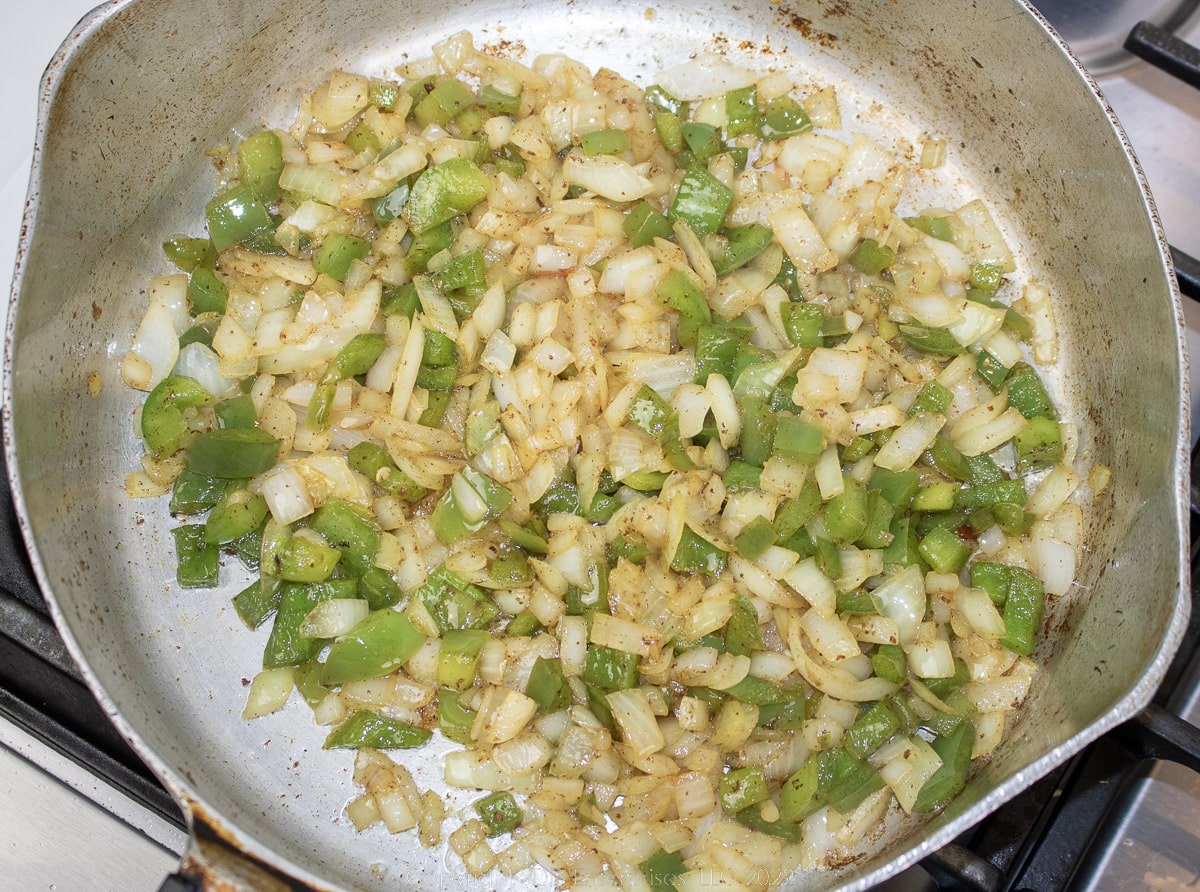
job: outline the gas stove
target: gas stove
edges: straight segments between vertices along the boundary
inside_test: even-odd
[[[173,872],[187,839],[181,816],[170,798],[109,725],[57,636],[28,569],[7,495],[0,494],[0,844],[0,890],[148,890],[187,887]],[[1152,706],[1059,768],[940,852],[884,885],[891,892],[947,888],[1000,892],[1018,890],[1200,889],[1200,606],[1196,608],[1179,655]],[[1088,67],[1128,134],[1147,176],[1177,261],[1183,288],[1192,368],[1200,368],[1200,229],[1200,89],[1195,88],[1200,54],[1190,49],[1192,86],[1185,82],[1189,49],[1171,46],[1168,32],[1200,44],[1199,0],[1045,0],[1039,5]],[[0,145],[0,281],[10,280],[32,151],[38,77],[62,39],[96,0],[53,0],[6,10],[6,27],[0,35],[0,111],[11,137]],[[1192,578],[1200,578],[1200,490],[1192,483]],[[1141,19],[1166,29],[1136,29],[1131,51],[1125,46]],[[1192,418],[1200,422],[1200,392],[1192,392]],[[1200,479],[1200,451],[1194,450],[1192,480]]]

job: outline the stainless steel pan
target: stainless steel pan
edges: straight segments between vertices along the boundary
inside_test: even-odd
[[[834,83],[854,126],[916,142],[924,133],[948,139],[950,162],[940,175],[944,188],[986,198],[1018,251],[1022,272],[1051,285],[1062,341],[1062,373],[1053,382],[1079,438],[1081,456],[1113,468],[1113,484],[1087,508],[1087,549],[1074,590],[1053,609],[1041,654],[1045,667],[1017,732],[950,808],[926,827],[892,826],[858,863],[829,873],[795,875],[787,888],[867,887],[938,847],[1148,701],[1179,639],[1188,609],[1184,539],[1188,402],[1180,306],[1157,220],[1129,147],[1097,91],[1035,13],[1014,0],[787,0],[695,5],[682,0],[371,2],[315,0],[132,0],[103,6],[80,24],[47,70],[6,354],[5,425],[7,456],[33,564],[69,646],[117,726],[175,794],[195,826],[190,866],[233,887],[273,888],[275,869],[322,889],[466,888],[455,859],[421,850],[411,838],[355,833],[338,816],[353,792],[345,755],[326,753],[303,705],[248,725],[238,718],[263,642],[241,629],[224,592],[176,590],[165,506],[125,499],[120,483],[140,452],[130,424],[138,396],[122,386],[116,370],[144,306],[143,284],[167,268],[158,247],[165,236],[201,229],[197,213],[214,180],[202,150],[267,124],[286,125],[298,96],[335,66],[376,74],[407,56],[427,55],[432,42],[465,27],[481,42],[507,42],[535,53],[556,50],[642,79],[701,50],[718,50],[759,66],[786,65],[814,83]],[[229,845],[271,866],[255,875],[220,854]],[[419,783],[437,783],[437,763],[421,754]]]

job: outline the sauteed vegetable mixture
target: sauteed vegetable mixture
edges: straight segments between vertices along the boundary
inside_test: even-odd
[[[234,554],[257,575],[232,604],[265,645],[244,715],[254,719],[300,698],[329,732],[325,746],[357,750],[349,821],[453,847],[473,877],[539,866],[588,889],[763,888],[862,851],[889,811],[928,814],[945,806],[1002,740],[1031,685],[1046,600],[1069,589],[1083,532],[1071,436],[1037,370],[1057,357],[1051,301],[1045,287],[1013,281],[1014,257],[981,199],[952,209],[912,207],[905,186],[942,162],[942,142],[883,144],[843,127],[835,87],[801,93],[785,72],[759,73],[710,57],[663,72],[649,89],[554,54],[523,64],[460,34],[384,79],[337,71],[303,99],[290,130],[265,130],[211,152],[220,180],[204,211],[208,236],[173,238],[164,248],[179,272],[151,280],[148,308],[121,370],[127,384],[149,393],[135,421],[147,455],[125,484],[131,496],[170,496],[181,587],[213,586],[239,572],[221,557]],[[437,732],[459,745],[444,758],[445,784],[468,791],[456,806],[416,785],[404,761]]]

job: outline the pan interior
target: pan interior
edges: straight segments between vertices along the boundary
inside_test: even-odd
[[[22,259],[18,309],[10,336],[11,454],[39,570],[53,597],[62,627],[119,721],[173,788],[199,803],[249,849],[318,885],[351,889],[479,889],[454,856],[420,849],[412,835],[354,834],[341,811],[354,794],[350,758],[320,749],[324,735],[301,702],[249,725],[239,720],[247,681],[259,668],[264,633],[246,633],[228,602],[245,581],[228,565],[219,591],[180,591],[173,583],[172,521],[161,501],[130,501],[120,483],[139,463],[131,419],[139,396],[122,386],[117,369],[142,312],[147,279],[171,271],[158,245],[173,234],[201,232],[200,208],[215,179],[202,151],[267,126],[287,126],[299,96],[335,66],[377,75],[459,30],[522,55],[557,51],[649,84],[655,71],[711,50],[764,69],[779,65],[795,73],[801,94],[834,83],[848,129],[866,132],[888,146],[944,137],[950,147],[948,164],[916,185],[913,201],[986,199],[1017,252],[1022,275],[1048,284],[1056,298],[1064,361],[1051,384],[1077,434],[1081,459],[1113,468],[1115,482],[1086,509],[1089,547],[1073,592],[1052,610],[1043,674],[1025,718],[993,763],[928,831],[897,825],[868,843],[869,857],[841,871],[793,876],[788,889],[869,884],[952,836],[1149,696],[1184,611],[1180,506],[1183,377],[1178,316],[1152,218],[1121,140],[1081,76],[1037,21],[1017,4],[941,2],[753,3],[703,10],[685,2],[417,3],[141,0],[117,5],[89,23],[54,66],[36,162],[37,218]],[[415,765],[418,785],[441,788],[437,761],[422,752]],[[104,381],[99,396],[88,395],[89,375]],[[457,790],[454,802],[467,806],[478,794]],[[527,873],[506,888],[532,888]],[[536,887],[555,887],[545,872]]]

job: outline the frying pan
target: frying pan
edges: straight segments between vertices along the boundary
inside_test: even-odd
[[[289,124],[297,98],[336,66],[376,75],[462,28],[514,52],[558,51],[648,83],[655,72],[703,51],[719,52],[761,69],[786,65],[802,88],[836,84],[846,124],[890,144],[945,138],[949,161],[914,193],[984,198],[1015,248],[1022,276],[1046,283],[1054,294],[1062,364],[1049,383],[1077,436],[1081,461],[1112,468],[1112,484],[1086,502],[1086,548],[1073,590],[1052,606],[1039,654],[1044,667],[1012,736],[946,811],[925,826],[896,821],[863,842],[861,859],[825,872],[795,874],[787,889],[866,888],[937,848],[1147,702],[1179,641],[1188,611],[1186,547],[1187,374],[1180,303],[1159,223],[1130,147],[1095,87],[1036,13],[1014,0],[744,0],[701,7],[681,0],[465,0],[455,3],[301,0],[120,0],[83,19],[52,62],[43,81],[37,144],[6,343],[5,445],[17,506],[38,578],[64,638],[112,720],[180,802],[194,831],[184,867],[216,888],[427,889],[496,888],[502,876],[473,884],[453,856],[420,849],[412,835],[355,834],[340,814],[354,793],[346,754],[328,753],[302,702],[252,724],[240,721],[246,681],[258,669],[263,639],[242,629],[228,599],[244,582],[227,566],[225,590],[178,590],[165,500],[130,501],[121,486],[141,451],[131,421],[139,396],[121,385],[117,368],[144,307],[146,280],[169,269],[159,247],[165,237],[202,229],[197,212],[215,181],[203,150],[266,126]],[[442,789],[436,758],[410,758],[419,785]],[[507,888],[553,888],[550,876],[525,874]]]

